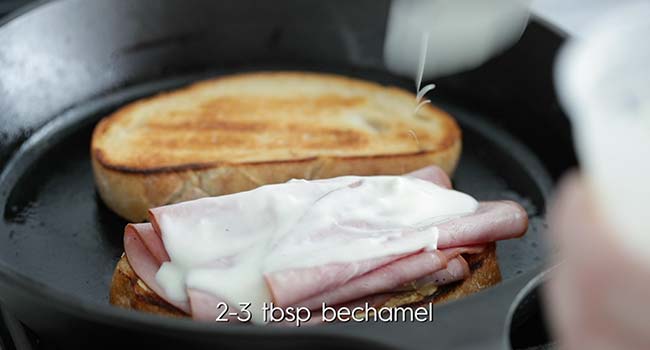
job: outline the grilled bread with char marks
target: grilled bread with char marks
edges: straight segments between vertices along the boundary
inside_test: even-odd
[[[103,119],[93,133],[91,151],[93,169],[99,194],[110,209],[131,222],[141,222],[147,218],[147,209],[200,197],[222,195],[251,189],[266,184],[284,182],[292,178],[317,179],[353,174],[357,175],[402,174],[434,163],[450,174],[457,164],[461,148],[461,134],[458,126],[451,116],[434,106],[426,105],[414,115],[415,95],[402,89],[336,75],[302,72],[258,72],[221,77],[131,103]]]

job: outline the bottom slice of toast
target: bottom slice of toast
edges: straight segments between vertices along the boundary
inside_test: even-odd
[[[420,291],[412,291],[397,293],[381,305],[372,305],[376,307],[391,306],[420,305],[427,302],[436,303],[441,303],[457,299],[496,284],[502,280],[496,254],[496,244],[492,243],[480,254],[464,254],[463,256],[468,263],[471,273],[467,279],[433,289],[424,294]],[[163,315],[177,317],[189,317],[191,316],[173,306],[154,293],[136,274],[129,263],[127,257],[123,255],[115,268],[110,291],[110,302],[117,306]]]

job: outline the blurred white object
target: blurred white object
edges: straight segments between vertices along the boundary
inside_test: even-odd
[[[608,12],[622,5],[637,2],[646,1],[648,0],[543,0],[533,0],[531,4],[531,11],[533,15],[540,18],[573,36],[581,36],[588,27],[590,22],[595,18]]]
[[[476,67],[502,51],[518,40],[525,28],[529,15],[529,0],[393,0],[389,14],[386,39],[384,47],[384,57],[387,68],[394,73],[416,78],[418,68],[418,60],[421,49],[421,41],[424,33],[428,33],[428,49],[424,74],[424,79],[451,74]]]
[[[595,21],[591,28],[581,34],[581,39],[572,39],[562,51],[558,61],[556,73],[556,82],[561,100],[572,120],[577,149],[585,175],[599,202],[598,206],[625,243],[637,255],[650,260],[650,3],[644,2],[620,8]]]

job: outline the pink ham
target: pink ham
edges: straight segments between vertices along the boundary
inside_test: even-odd
[[[209,293],[199,290],[189,288],[187,292],[189,300],[190,300],[191,314],[194,319],[205,321],[216,321],[218,316],[220,320],[226,320],[229,322],[237,322],[237,316],[228,315],[231,313],[230,312],[238,310],[238,309],[228,305],[227,312],[223,314],[226,303],[219,298]],[[241,317],[245,317],[244,313]],[[226,321],[218,321],[222,323]]]
[[[372,271],[338,287],[299,302],[283,304],[274,299],[278,306],[303,306],[312,309],[319,308],[323,302],[329,305],[334,305],[377,293],[384,293],[417,289],[429,284],[433,284],[438,286],[455,282],[467,278],[470,272],[468,264],[461,256],[457,256],[448,261],[444,252],[438,251],[417,253],[408,257],[394,261],[389,264]],[[405,288],[405,283],[412,282],[409,286]]]
[[[459,255],[465,253],[477,253],[485,249],[481,244],[519,236],[525,232],[527,225],[526,211],[514,202],[502,201],[498,202],[482,202],[475,213],[439,224],[438,250],[417,252],[350,263],[329,264],[312,268],[278,271],[265,275],[266,281],[275,303],[280,306],[300,305],[318,309],[323,301],[330,305],[340,304],[398,290],[406,282],[442,282],[466,278],[469,272],[466,262]],[[215,314],[214,308],[221,300],[217,297],[201,291],[188,290],[189,302],[179,302],[169,299],[155,281],[155,275],[161,264],[169,259],[162,241],[158,221],[161,215],[186,216],[206,215],[216,210],[231,211],[233,208],[206,208],[200,200],[173,206],[173,212],[165,207],[151,209],[150,214],[152,224],[129,224],[125,230],[125,251],[134,271],[153,291],[173,305],[199,319],[214,320]],[[451,182],[444,172],[436,167],[428,167],[407,175],[424,179],[450,189]]]
[[[188,302],[179,302],[168,297],[161,286],[156,281],[155,275],[163,262],[156,259],[156,256],[164,256],[159,252],[152,251],[147,247],[157,247],[162,246],[162,241],[158,235],[154,234],[148,234],[153,230],[150,224],[136,224],[138,225],[128,224],[125,230],[124,241],[125,252],[130,264],[140,279],[154,292],[159,296],[168,302],[186,313],[190,313],[190,307]],[[145,238],[148,243],[142,243]]]
[[[439,270],[433,273],[420,278],[414,281],[411,285],[411,289],[419,289],[431,285],[440,286],[466,279],[470,274],[470,269],[465,259],[461,256],[457,256],[449,261],[445,269]]]
[[[477,211],[472,214],[458,218],[453,219],[438,225],[439,232],[438,249],[449,248],[470,245],[483,244],[522,236],[527,230],[528,221],[525,209],[515,202],[509,201],[496,201],[492,202],[481,202]]]
[[[467,246],[463,246],[443,249],[442,251],[448,259],[452,259],[462,254],[477,254],[481,253],[486,249],[486,245],[469,245]]]
[[[302,300],[312,296],[325,290],[330,290],[335,289],[345,284],[355,278],[366,273],[388,264],[407,255],[403,254],[367,260],[354,263],[338,263],[315,267],[295,269],[284,271],[268,273],[265,277],[267,285],[277,287],[270,290],[275,304],[279,306],[286,306],[290,305],[297,300]],[[292,288],[296,281],[300,281],[301,288]]]
[[[494,241],[518,237],[525,233],[527,226],[527,216],[525,210],[516,203],[509,201],[481,202],[478,209],[475,213],[465,216],[451,219],[437,226],[439,231],[438,249],[453,248],[463,248],[452,251],[457,255],[468,248],[463,246],[486,244]],[[295,270],[275,272],[273,278],[267,278],[268,285],[278,305],[285,306],[296,304],[311,306],[314,302],[315,298],[319,298],[325,295],[336,303],[346,301],[338,300],[349,293],[345,290],[334,291],[320,285],[319,281],[323,275],[314,275],[308,280],[301,279]],[[319,293],[315,293],[306,301],[291,297],[298,295],[302,296],[313,292],[320,287]],[[433,270],[405,281],[406,282],[422,277],[435,271]],[[417,266],[412,268],[403,268],[403,271],[419,271]],[[356,264],[363,264],[364,262],[351,263],[350,269],[354,269]],[[326,271],[332,265],[319,268],[319,271]],[[351,288],[344,285],[340,288]],[[278,277],[282,274],[286,276]]]
[[[424,168],[423,168],[407,174],[404,176],[408,176],[417,178],[431,182],[439,186],[450,189],[452,188],[452,184],[450,179],[447,175],[441,168],[434,166],[429,166]]]
[[[153,256],[159,264],[170,260],[160,236],[150,223],[140,223],[138,224],[128,224],[125,229],[125,231],[129,231],[137,235],[142,243],[144,244],[147,249]]]
[[[445,268],[447,264],[447,260],[444,254],[437,250],[417,253],[397,260],[391,263],[376,269],[366,274],[362,275],[335,289],[328,290],[302,301],[295,300],[287,304],[277,304],[282,307],[292,305],[303,306],[312,309],[319,308],[323,302],[329,305],[334,305],[347,302],[353,300],[369,295],[391,291],[405,283],[419,278],[426,275]],[[270,289],[273,290],[273,285],[269,285]]]
[[[446,268],[420,278],[395,289],[395,291],[405,291],[417,289],[425,286],[431,284],[439,286],[465,279],[469,277],[470,271],[469,266],[461,254],[477,254],[483,252],[485,248],[484,244],[475,246],[470,246],[445,249],[441,251],[446,257],[448,261]]]

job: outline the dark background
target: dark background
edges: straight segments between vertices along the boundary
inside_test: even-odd
[[[34,0],[0,0],[0,17],[2,17],[10,12],[15,9],[21,6],[33,1]]]

